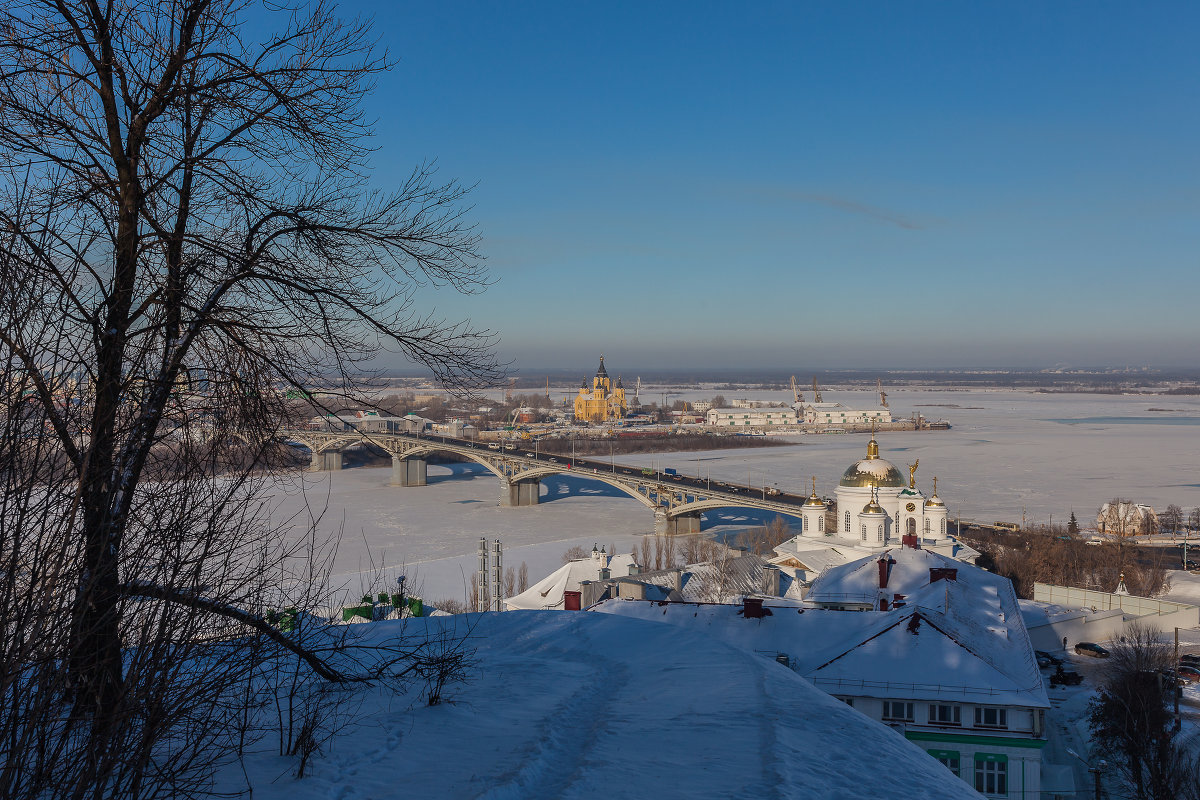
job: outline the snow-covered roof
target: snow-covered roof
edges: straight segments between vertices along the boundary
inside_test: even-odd
[[[687,565],[680,568],[681,596],[685,601],[734,603],[747,595],[757,596],[763,594],[763,569],[772,566],[771,562],[757,555],[748,553],[716,561]],[[674,570],[661,570],[636,576],[637,580],[650,584],[667,587],[672,585]],[[800,599],[801,583],[782,571],[780,577],[780,596]]]
[[[929,800],[978,800],[977,793],[918,746],[818,690],[784,666],[693,631],[603,614],[524,611],[416,619],[359,626],[364,645],[465,638],[470,650],[470,681],[445,689],[450,701],[430,707],[414,695],[397,703],[389,694],[364,690],[354,726],[313,757],[304,781],[279,780],[280,759],[268,746],[250,747],[244,762],[258,800],[306,800],[332,796],[345,787],[352,772],[354,792],[365,797],[392,797],[400,786],[416,798],[581,798],[599,795],[618,800],[652,797],[675,798],[807,797],[818,798],[921,798]],[[247,782],[241,760],[215,776],[219,790],[240,791]],[[863,769],[863,754],[884,768]]]
[[[811,586],[803,607],[780,605],[780,610],[761,620],[744,620],[736,606],[654,606],[644,603],[618,601],[601,603],[597,610],[699,627],[725,640],[753,650],[776,650],[792,656],[799,672],[830,693],[922,700],[958,696],[1000,704],[1047,707],[1048,700],[1011,582],[975,567],[926,550],[895,548],[888,553],[894,559],[886,590],[879,590],[877,555],[825,571]],[[862,603],[878,609],[878,598],[885,595],[891,605],[897,593],[905,595],[903,606],[886,611],[847,612],[812,606],[821,603]],[[929,582],[929,568],[957,569],[957,578]]]
[[[568,562],[545,578],[532,585],[526,591],[505,600],[508,610],[521,609],[533,610],[542,609],[564,609],[564,591],[579,591],[581,582],[601,580],[600,569],[607,568],[611,578],[627,576],[635,560],[631,554],[614,555],[594,552],[589,557]]]

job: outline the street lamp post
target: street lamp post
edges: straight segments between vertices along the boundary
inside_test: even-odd
[[[1102,793],[1101,784],[1101,773],[1106,769],[1107,765],[1106,760],[1099,760],[1094,766],[1073,750],[1067,747],[1066,752],[1087,766],[1090,773],[1092,773],[1094,781],[1094,794],[1095,800],[1101,800]]]

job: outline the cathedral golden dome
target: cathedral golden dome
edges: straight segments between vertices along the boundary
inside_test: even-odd
[[[864,487],[868,486],[901,488],[907,485],[896,466],[879,457],[878,444],[873,435],[868,444],[867,457],[856,462],[847,469],[839,482],[840,487]]]
[[[863,459],[852,464],[845,472],[839,482],[839,486],[846,487],[865,487],[869,486],[901,488],[907,485],[906,481],[896,466],[886,460],[875,457]]]
[[[863,514],[873,514],[882,515],[886,512],[878,503],[874,495],[873,494],[871,501],[865,505],[862,511]]]

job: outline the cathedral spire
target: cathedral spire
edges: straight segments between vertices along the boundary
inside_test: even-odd
[[[879,459],[879,451],[878,444],[875,438],[875,422],[872,418],[871,427],[871,438],[868,444],[867,455],[867,459]]]

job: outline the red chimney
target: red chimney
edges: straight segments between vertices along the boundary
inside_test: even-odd
[[[762,606],[762,597],[744,597],[742,609],[742,616],[746,619],[761,619],[769,613]]]
[[[943,579],[957,581],[957,568],[937,567],[935,568],[930,568],[930,577],[929,579],[931,584]]]
[[[564,592],[564,610],[573,610],[577,611],[581,610],[581,591],[568,591],[570,590]]]
[[[914,534],[906,534],[902,536],[902,546],[914,549],[921,549],[919,538]]]
[[[879,611],[888,611],[889,607],[888,602],[886,598],[879,598]]]
[[[879,588],[882,589],[887,587],[891,566],[897,562],[885,553],[880,558],[877,562],[879,572],[878,574]]]

